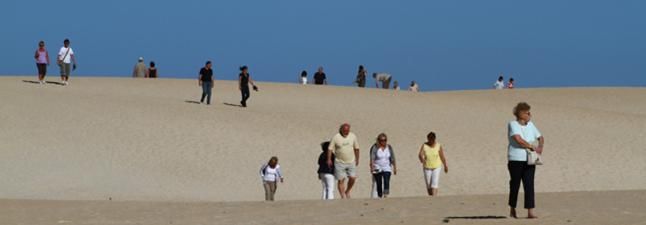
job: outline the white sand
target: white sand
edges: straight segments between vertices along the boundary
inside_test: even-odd
[[[445,147],[450,171],[442,175],[440,195],[507,194],[506,145],[506,123],[513,118],[512,109],[518,101],[526,101],[532,105],[533,120],[546,138],[545,165],[537,169],[536,192],[545,192],[646,189],[646,167],[646,88],[532,89],[415,93],[341,87],[300,86],[295,84],[258,83],[262,91],[252,93],[248,109],[223,104],[240,102],[236,83],[225,81],[215,83],[213,104],[209,106],[185,102],[198,100],[201,93],[196,81],[167,79],[72,78],[70,86],[40,85],[22,82],[32,77],[1,77],[0,82],[0,122],[0,176],[4,180],[0,193],[0,198],[78,200],[99,200],[111,198],[115,200],[190,201],[262,201],[264,194],[258,174],[259,166],[273,155],[278,156],[287,181],[280,185],[276,198],[280,200],[319,199],[321,188],[316,173],[319,144],[333,136],[342,122],[350,122],[362,145],[358,183],[353,192],[354,198],[367,198],[369,194],[368,150],[378,133],[386,132],[397,154],[399,174],[392,178],[391,197],[421,196],[425,194],[417,153],[428,131],[435,131]]]

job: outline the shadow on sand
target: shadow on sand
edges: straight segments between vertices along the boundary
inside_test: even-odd
[[[242,105],[238,104],[227,103],[225,102],[226,103],[222,103],[227,106],[238,107],[244,107]]]
[[[198,101],[188,100],[183,101],[186,103],[195,104],[202,104]]]
[[[41,83],[37,81],[25,80],[21,80],[26,83],[36,84],[40,84]]]
[[[60,82],[50,81],[46,81],[47,84],[53,84],[57,85],[64,86],[64,84]]]
[[[51,81],[46,81],[47,84],[53,84],[57,85],[64,86],[64,84],[59,82]],[[40,82],[38,81],[26,80],[22,80],[23,82],[33,84],[40,84]]]
[[[480,220],[499,219],[505,219],[508,217],[502,216],[494,216],[488,215],[490,216],[453,216],[445,217],[443,220],[444,223],[449,223],[451,219],[452,220]]]

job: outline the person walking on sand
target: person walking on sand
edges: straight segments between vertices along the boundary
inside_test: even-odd
[[[358,72],[356,77],[356,81],[355,82],[357,83],[358,87],[360,87],[364,88],[366,84],[367,72],[363,65],[359,65]]]
[[[507,89],[514,89],[514,79],[512,78],[510,78],[507,85]]]
[[[499,76],[498,80],[493,84],[495,85],[493,85],[496,90],[501,90],[505,88],[504,79],[503,75]]]
[[[389,195],[390,185],[390,177],[397,174],[397,170],[395,158],[394,150],[391,145],[387,143],[387,135],[384,133],[380,133],[377,138],[377,142],[371,147],[370,152],[370,169],[372,173],[375,180],[376,184],[377,193],[379,198],[385,198]]]
[[[146,66],[144,62],[144,58],[143,57],[139,57],[137,62],[133,69],[133,77],[136,78],[143,78],[148,77],[147,74],[147,70]]]
[[[249,73],[248,72],[248,68],[246,65],[241,67],[240,68],[241,73],[239,75],[239,89],[241,92],[241,99],[242,97],[241,103],[240,101],[242,107],[247,107],[246,103],[250,96],[249,84],[251,84],[253,88],[254,91],[258,91],[258,88],[254,83]]]
[[[314,80],[315,85],[327,85],[327,79],[326,75],[323,71],[323,67],[319,67],[316,73],[315,73],[313,78]]]
[[[150,78],[157,78],[158,76],[156,65],[154,61],[152,61],[149,63],[149,67],[147,73],[147,77]]]
[[[530,105],[524,102],[520,102],[513,108],[513,113],[516,118],[508,123],[508,138],[509,144],[507,149],[508,155],[508,160],[507,167],[510,175],[509,188],[509,195],[510,217],[517,218],[516,212],[517,198],[521,182],[522,182],[524,190],[524,206],[528,211],[528,218],[537,218],[533,212],[535,207],[534,184],[534,178],[536,167],[535,165],[528,165],[527,158],[528,151],[534,151],[539,154],[543,153],[544,138],[531,120]]]
[[[327,154],[328,156],[330,142],[328,141],[321,143],[322,152],[319,156],[318,161],[319,166],[317,171],[319,180],[321,180],[322,186],[322,200],[330,200],[334,199],[334,188],[335,184],[334,169],[334,165],[331,166],[327,164]],[[332,154],[332,160],[336,159],[335,158],[334,154]]]
[[[73,49],[71,48],[69,39],[64,39],[64,45],[59,51],[57,59],[57,63],[60,68],[61,80],[64,86],[69,84],[69,76],[71,75],[71,71],[76,69],[77,65],[75,55]]]
[[[443,167],[445,173],[448,173],[448,167],[442,145],[436,141],[436,135],[434,132],[430,132],[427,136],[427,142],[422,145],[419,152],[418,156],[423,168],[422,167],[425,180],[426,189],[429,196],[438,196],[439,181],[442,168]]]
[[[373,73],[373,77],[375,80],[376,88],[379,88],[379,82],[383,83],[382,84],[382,88],[385,89],[389,89],[390,84],[392,77],[390,74],[386,73]]]
[[[411,81],[411,83],[409,87],[409,91],[414,92],[419,92],[419,88],[418,84],[414,81]]]
[[[308,81],[307,80],[307,71],[305,70],[303,70],[300,75],[300,84],[305,85],[306,85]]]
[[[212,63],[211,61],[207,61],[204,67],[200,69],[198,83],[199,81],[199,86],[202,87],[202,93],[200,101],[203,104],[206,96],[207,101],[207,105],[210,105],[212,93],[214,82],[212,67]]]
[[[335,177],[338,182],[338,188],[341,198],[350,198],[350,192],[356,180],[356,169],[359,163],[359,145],[355,134],[350,131],[350,124],[345,123],[340,126],[339,131],[331,140],[328,148],[327,161],[328,166],[334,166]],[[347,188],[345,182],[348,177]],[[333,153],[335,156],[334,160],[332,157]]]
[[[277,183],[279,180],[282,184],[284,182],[284,178],[281,171],[280,166],[278,163],[278,159],[276,156],[272,156],[267,164],[262,165],[260,169],[260,175],[263,182],[263,186],[265,191],[265,201],[273,201],[276,199],[274,198],[277,188]]]
[[[45,42],[41,40],[38,44],[38,48],[35,52],[35,59],[37,67],[38,75],[38,79],[40,84],[45,84],[44,78],[45,78],[47,72],[47,68],[50,64],[50,60],[47,49],[45,47]]]

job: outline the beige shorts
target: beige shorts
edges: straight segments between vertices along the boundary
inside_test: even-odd
[[[356,167],[355,163],[346,163],[334,162],[334,166],[335,166],[334,170],[336,179],[338,180],[342,180],[346,178],[347,177],[356,177]]]

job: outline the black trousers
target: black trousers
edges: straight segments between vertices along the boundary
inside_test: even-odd
[[[378,172],[380,173],[373,174],[374,180],[375,178],[377,192],[379,197],[383,197],[384,194],[387,195],[389,194],[390,180],[391,172]]]
[[[529,209],[535,208],[534,179],[536,165],[527,165],[527,161],[508,161],[508,170],[510,175],[510,179],[509,183],[510,187],[509,196],[509,203],[508,203],[511,208],[516,208],[517,203],[517,199],[521,181],[523,185],[524,191],[524,208]]]
[[[241,89],[241,105],[244,107],[246,107],[246,101],[249,99],[250,95],[250,91],[248,87],[243,86]]]

